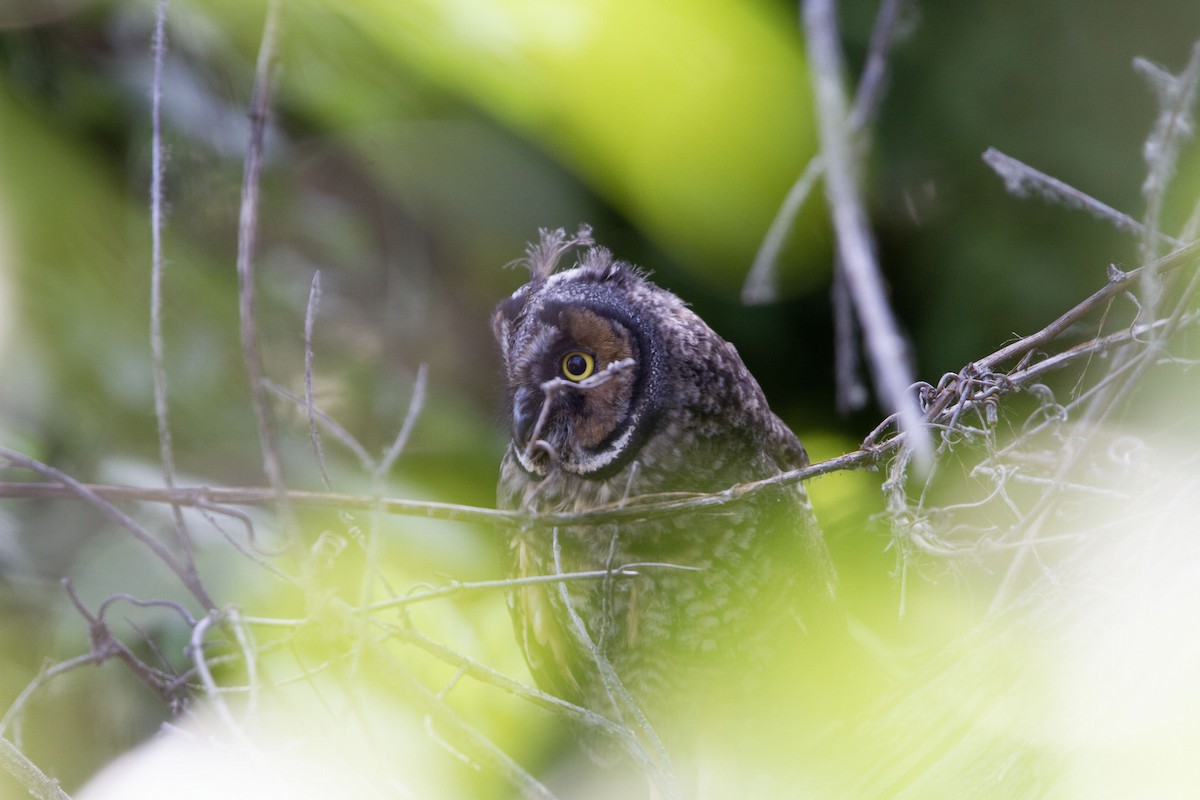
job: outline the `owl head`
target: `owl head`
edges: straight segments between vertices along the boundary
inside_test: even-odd
[[[561,231],[541,231],[541,241],[529,248],[526,263],[532,279],[499,305],[493,316],[493,327],[505,365],[514,454],[527,472],[543,476],[552,465],[579,476],[603,478],[622,469],[656,428],[673,376],[666,357],[667,347],[660,322],[681,315],[694,316],[676,296],[653,285],[635,267],[614,259],[606,248],[588,247],[572,268],[556,271],[560,258],[574,248],[593,244],[585,227],[574,238]]]

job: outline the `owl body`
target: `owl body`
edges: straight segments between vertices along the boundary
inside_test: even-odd
[[[559,258],[577,244],[558,231],[530,250],[531,280],[498,307],[493,321],[506,369],[513,437],[502,463],[497,504],[531,512],[531,523],[513,531],[509,543],[514,578],[589,573],[592,577],[517,585],[509,595],[515,629],[534,677],[545,690],[609,716],[621,713],[598,659],[606,663],[652,721],[672,714],[720,663],[754,662],[785,629],[796,631],[807,598],[829,599],[834,578],[802,486],[778,487],[741,502],[632,521],[550,526],[537,522],[537,514],[584,511],[648,494],[713,492],[805,465],[807,456],[797,437],[771,412],[761,390],[734,349],[673,294],[654,285],[636,269],[596,246],[586,250],[573,268],[555,272]]]

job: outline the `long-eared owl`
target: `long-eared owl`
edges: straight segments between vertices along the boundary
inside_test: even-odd
[[[807,455],[799,440],[769,408],[760,387],[733,348],[672,293],[653,285],[641,271],[593,245],[587,227],[576,236],[543,231],[524,259],[532,278],[498,306],[492,321],[505,366],[512,438],[502,462],[498,493],[500,508],[528,510],[531,522],[511,532],[512,577],[567,575],[563,581],[518,581],[509,593],[516,633],[534,677],[544,690],[613,718],[624,713],[611,685],[613,673],[653,722],[689,701],[687,695],[720,663],[750,672],[773,640],[805,628],[807,610],[829,604],[834,575],[802,485],[788,485],[719,507],[687,509],[668,516],[553,525],[538,522],[537,514],[580,512],[625,503],[637,496],[666,493],[710,493],[806,465]],[[559,272],[558,262],[578,248],[577,264]]]

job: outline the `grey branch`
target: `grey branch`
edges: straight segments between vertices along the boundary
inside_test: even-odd
[[[982,157],[983,161],[1003,180],[1006,190],[1015,196],[1022,198],[1035,194],[1048,201],[1060,203],[1068,208],[1083,210],[1095,217],[1111,224],[1117,229],[1141,236],[1145,230],[1145,226],[1134,218],[1117,210],[1086,193],[1058,179],[1048,175],[994,148],[987,148]],[[1163,240],[1175,246],[1183,244],[1170,237],[1162,236]]]
[[[285,502],[287,495],[281,459],[275,441],[263,377],[262,359],[254,314],[256,280],[255,271],[260,183],[264,152],[265,133],[270,104],[272,70],[280,7],[278,0],[268,2],[266,18],[258,55],[250,114],[251,132],[245,159],[239,219],[237,261],[239,312],[242,354],[268,483],[275,490],[289,536],[296,530]]]
[[[898,412],[900,428],[907,433],[907,446],[912,448],[920,465],[925,466],[932,462],[932,448],[915,399],[908,389],[914,381],[908,362],[906,345],[888,303],[860,192],[855,153],[843,89],[844,71],[833,0],[805,0],[803,11],[810,66],[813,76],[822,153],[826,166],[826,194],[832,211],[837,240],[848,287],[862,331],[876,389],[886,410]]]
[[[749,305],[771,302],[778,298],[777,263],[787,237],[801,209],[824,173],[825,163],[821,154],[817,153],[811,158],[789,191],[772,222],[756,255],[743,287],[741,297],[743,303]],[[857,89],[854,103],[848,119],[848,133],[856,143],[862,142],[879,109],[886,88],[888,58],[896,38],[904,0],[883,0],[877,13],[868,55]]]

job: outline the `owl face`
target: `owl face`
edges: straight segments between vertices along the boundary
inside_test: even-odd
[[[544,476],[553,463],[567,472],[586,477],[605,477],[623,468],[653,427],[661,393],[661,345],[653,325],[646,324],[646,309],[636,301],[651,287],[630,266],[612,262],[606,251],[594,249],[574,268],[547,276],[536,276],[497,308],[492,323],[505,362],[514,454],[526,472]]]

